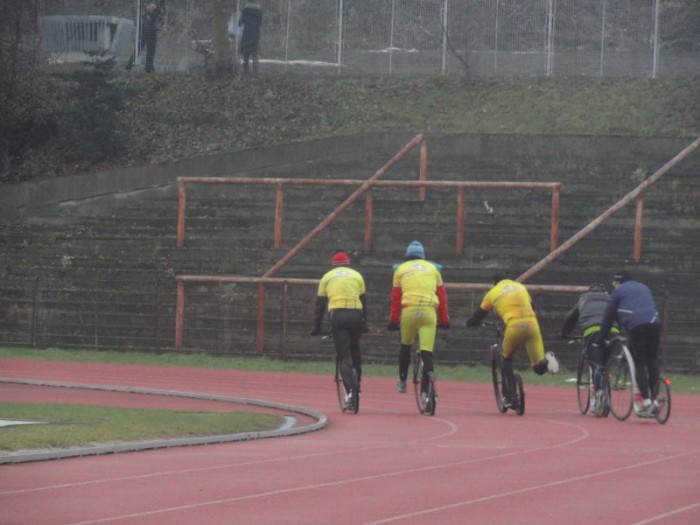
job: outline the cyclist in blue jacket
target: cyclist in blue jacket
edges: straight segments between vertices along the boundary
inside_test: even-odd
[[[608,335],[615,320],[624,328],[628,335],[629,347],[635,362],[637,383],[643,399],[643,405],[638,414],[643,417],[655,417],[657,409],[656,403],[659,375],[658,356],[661,334],[661,319],[651,291],[647,286],[633,279],[629,271],[623,270],[613,276],[614,291],[610,295],[602,321],[598,340],[601,345]]]

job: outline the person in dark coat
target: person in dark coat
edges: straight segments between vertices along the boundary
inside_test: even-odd
[[[595,396],[591,401],[591,412],[600,418],[604,413],[605,405],[602,401],[605,394],[603,387],[603,381],[605,373],[605,365],[609,356],[609,350],[606,345],[595,345],[609,297],[605,285],[598,283],[592,283],[586,292],[580,295],[576,304],[567,314],[561,329],[561,338],[566,339],[573,330],[578,326],[583,336],[587,355],[591,368],[595,392]],[[610,328],[612,333],[619,333],[618,327],[614,326]]]
[[[242,10],[239,25],[243,27],[240,52],[243,56],[243,72],[248,74],[250,57],[253,61],[253,73],[257,73],[258,69],[259,39],[260,41],[260,28],[262,24],[262,11],[260,5],[256,2],[247,2]]]
[[[139,36],[139,52],[142,52],[144,48],[146,49],[145,72],[150,73],[154,72],[154,59],[156,51],[157,41],[158,20],[165,8],[162,2],[151,2],[146,5],[142,21],[141,32]],[[135,59],[135,54],[134,52],[126,66],[127,71],[132,69]]]

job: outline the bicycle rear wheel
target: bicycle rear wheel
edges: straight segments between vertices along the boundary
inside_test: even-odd
[[[634,383],[629,363],[623,353],[613,354],[608,364],[609,396],[610,411],[615,419],[622,421],[626,420],[632,412],[634,399]]]
[[[347,409],[347,402],[346,404],[347,393],[341,376],[340,375],[339,366],[336,358],[335,369],[335,374],[334,379],[336,386],[337,395],[339,407],[342,412],[345,412]]]
[[[414,393],[417,407],[420,414],[427,414],[431,416],[435,414],[437,396],[435,387],[434,374],[428,372],[428,384],[426,385],[427,399],[423,398],[422,378],[423,376],[423,363],[420,357],[420,352],[415,352],[413,363],[413,374],[412,378],[414,389]]]
[[[508,409],[505,405],[503,394],[503,357],[499,348],[495,346],[492,350],[491,366],[492,368],[492,378],[494,394],[498,409],[501,413],[505,413]]]
[[[359,392],[359,387],[356,372],[353,368],[351,377],[343,379],[337,358],[336,360],[335,381],[338,401],[340,410],[343,412],[350,412],[357,414],[359,410],[359,403],[360,399]],[[346,382],[350,386],[346,388]]]
[[[426,398],[421,397],[422,413],[427,415],[434,416],[436,409],[437,396],[436,392],[435,383],[434,372],[428,372],[427,394]]]
[[[419,352],[414,352],[412,370],[412,380],[414,389],[414,393],[416,404],[418,410],[422,415],[424,407],[421,400],[421,380],[423,372],[423,364]]]
[[[591,389],[592,389],[590,369],[590,364],[588,359],[584,350],[579,357],[577,369],[577,395],[578,407],[581,414],[584,415],[588,412],[590,405]]]
[[[522,378],[519,373],[515,373],[514,376],[515,382],[515,386],[513,395],[514,399],[514,408],[517,415],[522,416],[525,411],[525,397],[524,386]]]
[[[659,379],[658,388],[658,393],[656,401],[658,405],[656,413],[656,420],[661,424],[665,424],[669,419],[671,412],[671,395],[670,380],[665,378]]]

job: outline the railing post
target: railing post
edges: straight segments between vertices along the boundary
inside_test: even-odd
[[[637,196],[636,203],[636,209],[634,233],[634,240],[633,255],[635,262],[639,262],[641,255],[641,251],[643,232],[643,218],[644,196],[643,192]]]
[[[365,218],[364,241],[364,253],[370,253],[372,249],[372,230],[373,208],[373,194],[371,189],[367,191],[365,198]]]
[[[178,279],[177,283],[176,302],[175,325],[175,348],[181,348],[183,336],[183,328],[184,306],[185,297],[184,282]]]
[[[39,276],[35,277],[33,292],[33,302],[30,335],[30,342],[32,347],[37,347],[37,325],[38,319],[39,297]]]
[[[419,176],[419,181],[427,181],[427,143],[425,139],[420,141],[420,153]],[[419,191],[419,200],[424,201],[426,197],[426,191],[428,189],[424,186],[420,186]]]
[[[185,210],[186,202],[185,185],[183,181],[178,181],[178,205],[177,228],[177,247],[179,248],[184,246],[185,232]]]
[[[282,292],[280,302],[281,314],[280,341],[279,350],[282,357],[286,357],[286,344],[288,313],[287,309],[288,303],[288,292],[289,284],[285,281],[282,287]]]
[[[279,181],[276,185],[276,195],[274,233],[274,248],[281,248],[283,243],[283,238],[282,234],[283,226],[283,184]]]
[[[265,286],[261,281],[258,286],[257,324],[256,343],[257,353],[262,355],[264,351],[265,327],[265,303],[266,305]]]
[[[457,196],[457,213],[456,236],[456,245],[455,252],[457,256],[463,254],[464,248],[464,237],[465,215],[465,195],[464,186],[459,186]]]
[[[552,191],[551,218],[550,241],[550,252],[556,250],[558,243],[559,210],[560,190],[560,185],[556,185]]]

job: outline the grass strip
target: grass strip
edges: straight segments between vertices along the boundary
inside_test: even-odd
[[[38,403],[14,403],[0,402],[0,419],[39,422],[35,424],[0,427],[0,453],[29,449],[61,448],[140,440],[177,438],[232,434],[243,432],[270,430],[279,427],[280,417],[271,415],[246,412],[221,412],[162,410],[139,408],[106,407],[66,404]]]
[[[42,349],[7,347],[0,347],[0,359],[33,359],[40,360],[140,365],[169,366],[226,370],[270,371],[333,375],[334,363],[329,352],[329,359],[325,361],[304,361],[277,359],[263,356],[257,357],[238,357],[180,353],[163,353],[100,351],[50,348]],[[491,368],[483,365],[442,365],[438,363],[436,367],[436,373],[439,380],[491,383]],[[526,383],[536,385],[555,386],[575,388],[575,370],[562,369],[557,375],[537,376],[521,359],[516,358],[516,368],[520,370]],[[688,393],[700,393],[700,376],[689,374],[671,374],[673,392]],[[368,377],[395,377],[397,373],[397,365],[365,363],[363,367],[363,376]]]

